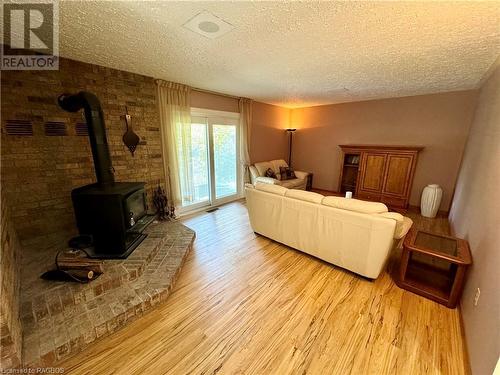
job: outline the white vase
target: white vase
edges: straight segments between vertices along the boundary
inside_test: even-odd
[[[436,215],[439,209],[442,197],[442,190],[440,186],[436,184],[431,184],[426,186],[423,190],[421,198],[421,215],[425,217],[434,218]]]

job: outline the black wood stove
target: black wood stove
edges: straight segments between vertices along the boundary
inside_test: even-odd
[[[76,112],[83,108],[87,124],[97,180],[97,183],[84,186],[72,190],[72,200],[78,228],[81,235],[87,235],[91,237],[93,247],[87,249],[92,257],[101,258],[126,258],[142,241],[146,236],[142,231],[152,219],[146,215],[147,209],[144,186],[145,182],[114,182],[114,174],[106,134],[103,114],[99,100],[94,94],[83,91],[74,95],[63,94],[58,99],[60,107],[69,112]]]

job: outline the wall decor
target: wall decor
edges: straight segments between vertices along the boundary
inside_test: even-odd
[[[126,131],[123,136],[122,138],[124,143],[127,147],[133,156],[137,146],[139,144],[140,138],[133,130],[131,121],[131,117],[128,113],[128,110],[126,106],[125,109],[126,113],[124,117],[126,125]]]

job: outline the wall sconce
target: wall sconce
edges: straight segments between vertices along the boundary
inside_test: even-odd
[[[289,128],[285,130],[289,135],[289,149],[288,164],[290,168],[291,166],[291,161],[292,149],[293,133],[298,129],[293,128]]]

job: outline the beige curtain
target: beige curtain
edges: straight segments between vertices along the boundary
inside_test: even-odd
[[[240,162],[243,170],[244,180],[245,183],[250,182],[249,168],[250,164],[250,144],[251,138],[252,116],[252,100],[245,98],[239,98],[239,106],[240,118],[239,122],[240,128]]]
[[[190,106],[190,87],[176,83],[157,80],[158,99],[160,118],[160,126],[163,157],[168,199],[172,202],[175,207],[179,207],[183,201],[193,196],[193,178],[191,164],[191,129]]]

